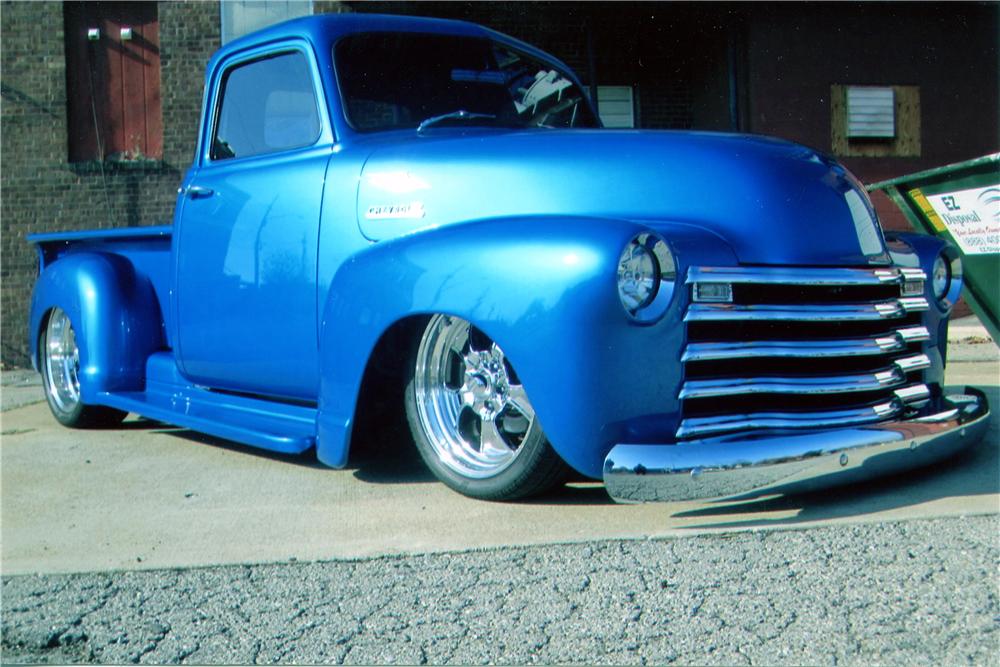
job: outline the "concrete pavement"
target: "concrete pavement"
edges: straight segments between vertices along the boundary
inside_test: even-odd
[[[409,450],[370,457],[345,470],[326,469],[311,458],[274,455],[132,417],[121,430],[75,431],[62,428],[51,418],[44,403],[34,403],[2,413],[2,572],[6,574],[96,571],[351,558],[619,538],[642,538],[734,530],[996,513],[1000,504],[1000,453],[996,412],[984,443],[939,469],[822,494],[731,503],[683,503],[624,506],[611,504],[599,483],[574,484],[531,502],[504,505],[465,499],[435,482]],[[997,360],[978,344],[978,362],[953,361],[946,377],[952,385],[971,384],[985,388],[993,406],[1000,405],[1000,369]]]

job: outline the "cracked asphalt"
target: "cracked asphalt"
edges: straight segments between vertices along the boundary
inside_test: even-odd
[[[1000,518],[994,515],[642,540],[621,540],[338,561],[60,575],[28,575],[3,578],[2,662],[176,663],[513,664],[800,664],[995,665],[1000,663],[1000,610],[998,584]]]

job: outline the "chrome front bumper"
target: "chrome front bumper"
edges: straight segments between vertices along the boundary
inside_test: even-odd
[[[810,491],[862,481],[928,465],[948,457],[980,440],[988,428],[990,411],[985,395],[977,389],[967,388],[964,394],[950,394],[943,399],[944,410],[908,420],[828,430],[752,437],[745,434],[671,444],[617,444],[605,458],[604,479],[607,491],[614,500],[626,502],[675,501],[739,496],[749,498],[772,494]]]

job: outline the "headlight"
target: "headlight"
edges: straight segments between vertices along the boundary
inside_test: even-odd
[[[940,301],[947,294],[950,281],[950,266],[943,254],[939,254],[934,263],[932,271],[932,286],[934,297]]]
[[[651,303],[656,294],[658,267],[651,251],[634,239],[625,249],[620,259],[618,270],[618,280],[619,296],[624,307],[631,312],[637,311]]]
[[[637,236],[626,246],[620,257],[618,268],[618,294],[623,307],[630,316],[640,321],[647,322],[657,318],[664,313],[670,300],[676,275],[676,267],[672,253],[664,240],[654,234],[645,233]]]
[[[933,265],[930,278],[933,295],[941,307],[948,308],[959,299],[962,287],[963,269],[960,256],[953,247],[947,246],[937,257]]]

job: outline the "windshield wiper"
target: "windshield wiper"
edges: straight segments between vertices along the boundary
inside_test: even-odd
[[[475,113],[463,109],[431,117],[424,120],[417,126],[416,130],[418,133],[430,126],[446,120],[488,119],[494,119],[497,117],[491,114]]]

